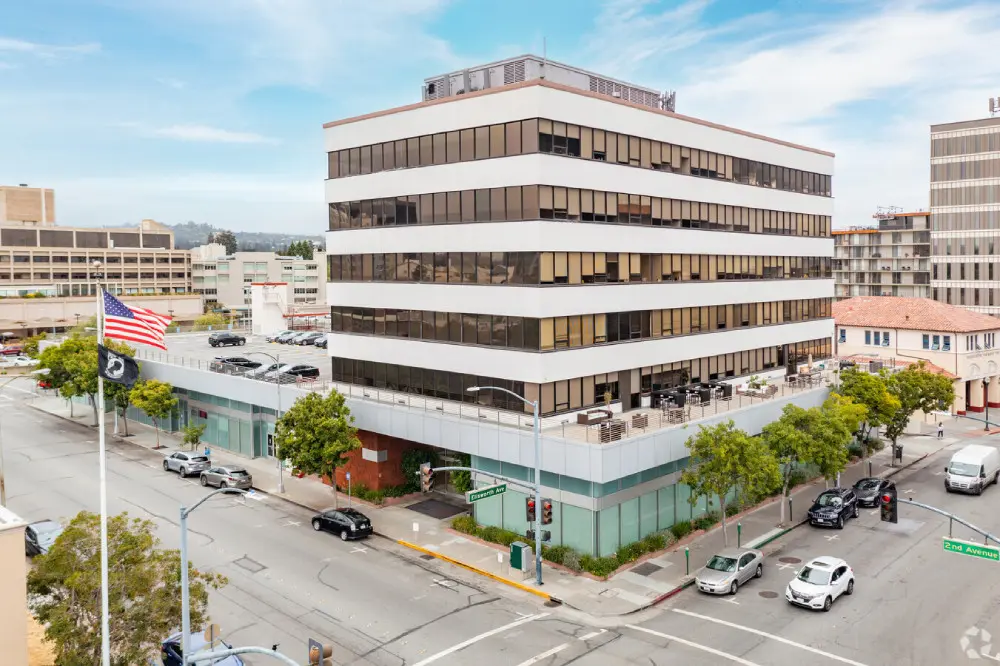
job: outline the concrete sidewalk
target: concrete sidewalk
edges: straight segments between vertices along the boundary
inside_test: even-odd
[[[424,558],[437,557],[534,594],[552,598],[592,616],[618,616],[642,610],[682,590],[709,557],[724,546],[721,526],[706,532],[696,532],[666,550],[646,556],[604,582],[544,563],[542,591],[534,586],[534,572],[525,578],[520,571],[509,569],[507,549],[450,530],[451,518],[439,519],[407,508],[427,498],[391,506],[376,507],[338,493],[315,477],[297,478],[284,474],[284,493],[277,493],[278,478],[276,462],[269,459],[248,459],[221,449],[212,449],[211,454],[214,462],[244,466],[253,476],[255,489],[316,511],[352,503],[370,516],[378,534],[420,552]],[[779,526],[780,505],[776,499],[727,520],[730,545],[736,545],[738,522],[741,528],[741,545],[758,548],[805,522],[805,512],[824,485],[822,480],[794,488],[791,519]],[[872,457],[873,474],[881,476],[891,475],[946,447],[984,434],[980,425],[968,421],[954,420],[945,422],[945,438],[914,436],[905,438],[903,464],[891,469],[888,448]],[[34,408],[91,428],[93,413],[89,406],[76,404],[71,418],[68,402],[57,396],[43,395],[29,401]],[[131,436],[120,440],[151,449],[157,444],[153,428],[130,421]],[[186,450],[178,436],[160,432],[160,453],[167,455],[178,450]],[[860,463],[852,465],[841,476],[844,487],[869,474]],[[112,417],[107,418],[109,437],[113,431]]]

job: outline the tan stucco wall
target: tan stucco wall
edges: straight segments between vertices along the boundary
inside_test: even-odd
[[[24,551],[24,523],[15,523],[9,527],[5,527],[5,523],[0,522],[0,656],[3,666],[28,666],[27,633],[26,561]]]

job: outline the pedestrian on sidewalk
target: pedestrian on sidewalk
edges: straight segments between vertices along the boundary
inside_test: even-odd
[[[937,432],[937,438],[942,440],[944,432],[943,426],[943,422],[939,422]]]

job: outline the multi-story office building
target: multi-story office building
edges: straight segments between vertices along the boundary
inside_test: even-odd
[[[54,191],[50,189],[29,187],[25,185],[13,186],[0,186],[0,225],[15,225],[19,224],[35,226],[45,226],[54,225],[56,217],[55,210]]]
[[[931,178],[930,193],[932,218],[932,297],[936,300],[993,315],[1000,314],[1000,293],[997,283],[1000,278],[1000,256],[997,251],[1000,240],[1000,117],[931,126]]]
[[[293,315],[295,310],[305,308],[313,312],[317,310],[316,305],[325,306],[326,274],[326,258],[324,253],[316,251],[313,258],[308,260],[297,257],[282,256],[272,252],[238,252],[228,256],[223,245],[215,243],[192,248],[192,282],[194,291],[203,295],[207,304],[218,304],[237,314],[248,314],[251,302],[251,283],[284,282],[291,284],[293,300],[285,305],[288,313]]]
[[[928,298],[930,294],[931,266],[930,259],[930,233],[929,212],[903,213],[893,212],[876,216],[878,220],[876,225],[833,231],[834,243],[833,269],[835,281],[835,295],[838,300],[858,296],[895,296]]]
[[[623,442],[570,438],[561,427],[575,427],[584,411],[609,404],[611,413],[645,410],[656,391],[713,380],[738,384],[751,374],[781,376],[831,355],[833,154],[697,120],[576,86],[535,79],[341,120],[324,126],[330,169],[325,191],[330,210],[328,295],[333,328],[329,344],[334,380],[398,394],[376,417],[362,404],[355,407],[366,449],[388,449],[416,441],[470,454],[474,468],[522,479],[530,477],[530,430],[507,430],[493,421],[463,422],[413,413],[405,394],[509,410],[514,424],[528,407],[500,391],[466,392],[472,386],[498,385],[539,403],[543,421],[542,482],[561,516],[552,540],[601,554],[691,514],[677,474],[687,458],[682,427],[653,432],[631,430]],[[523,495],[510,491],[499,499],[476,503],[479,521],[524,530]],[[732,414],[751,433],[778,413],[750,407]]]

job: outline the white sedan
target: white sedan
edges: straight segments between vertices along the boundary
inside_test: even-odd
[[[829,611],[834,601],[840,596],[853,594],[855,578],[853,570],[844,560],[832,557],[823,556],[812,560],[804,566],[786,588],[786,600],[793,604],[813,609]]]
[[[0,366],[5,367],[28,367],[36,365],[40,362],[36,359],[33,359],[27,356],[22,356],[18,356],[10,357],[6,357],[0,360]]]

